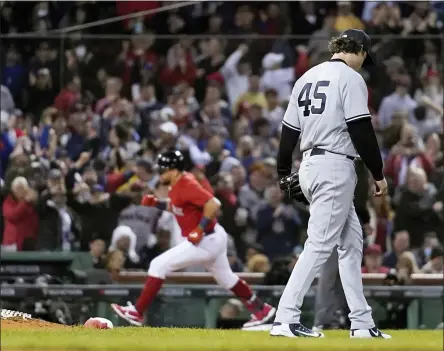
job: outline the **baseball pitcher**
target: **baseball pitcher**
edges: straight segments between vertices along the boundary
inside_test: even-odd
[[[366,84],[358,71],[364,63],[373,63],[370,53],[371,41],[368,35],[360,30],[350,29],[330,41],[329,48],[333,55],[331,59],[310,69],[296,82],[284,117],[278,159],[278,170],[281,190],[294,199],[306,199],[310,205],[310,217],[308,225],[308,235],[304,250],[296,264],[281,298],[271,332],[271,336],[304,337],[324,337],[322,333],[311,330],[300,323],[300,309],[304,297],[321,267],[331,255],[337,244],[340,275],[350,313],[351,328],[350,338],[392,338],[377,329],[373,320],[371,310],[364,296],[361,274],[363,239],[361,227],[353,203],[354,190],[357,182],[354,159],[360,157],[372,174],[376,185],[375,196],[383,196],[387,190],[387,184],[383,174],[383,164],[368,108],[368,94]],[[300,146],[303,157],[299,172],[291,174],[292,154],[300,136],[301,140]]]

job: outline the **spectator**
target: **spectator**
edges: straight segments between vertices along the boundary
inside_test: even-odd
[[[423,246],[415,252],[419,268],[423,266],[430,261],[432,250],[440,246],[440,243],[436,233],[432,232],[425,234]]]
[[[37,200],[37,194],[35,190],[29,187],[28,181],[23,177],[17,177],[12,181],[11,188],[11,192],[6,198],[4,202],[2,208],[5,224],[2,245],[2,251],[20,251],[33,248],[38,228],[38,216],[34,206]]]
[[[261,82],[260,82],[262,90],[273,89],[278,92],[278,99],[280,102],[284,101],[288,101],[291,94],[291,92],[295,79],[295,73],[293,67],[283,68],[282,64],[285,58],[284,54],[269,53],[264,56],[262,61],[262,65],[264,72],[261,78]]]
[[[247,272],[256,273],[267,273],[270,269],[270,262],[267,256],[266,256],[262,254],[257,254],[250,258],[247,262],[247,266],[246,270]]]
[[[196,74],[198,78],[196,82],[196,88],[198,101],[204,99],[204,93],[207,79],[211,75],[219,71],[225,63],[225,59],[224,55],[222,42],[218,39],[213,38],[208,40],[205,44],[205,51],[206,57],[202,59],[199,63]]]
[[[137,238],[135,234],[130,227],[126,226],[118,226],[113,232],[109,249],[110,252],[117,251],[121,252],[124,256],[124,260],[123,268],[133,268],[137,267],[140,262],[140,258],[136,251]]]
[[[160,78],[165,85],[172,87],[180,83],[185,82],[189,84],[193,84],[196,78],[196,68],[193,62],[190,54],[185,51],[185,50],[179,43],[169,49],[167,56],[167,61],[165,66],[160,74]]]
[[[105,238],[110,241],[113,230],[116,228],[119,215],[121,211],[129,205],[131,201],[131,197],[124,195],[119,195],[114,193],[110,194],[106,192],[102,185],[96,184],[87,185],[87,179],[84,179],[84,182],[76,184],[72,191],[68,193],[68,206],[72,208],[75,212],[79,214],[81,223],[80,242],[80,246],[82,250],[87,250],[92,237],[95,236]]]
[[[134,185],[138,185],[144,189],[149,189],[153,190],[159,180],[159,178],[155,173],[152,166],[151,162],[143,159],[136,160],[136,165],[133,177],[132,177],[124,184],[120,186],[117,190],[117,192],[125,192],[129,190]]]
[[[443,117],[444,113],[443,107],[444,103],[443,97],[444,93],[442,83],[441,85],[438,71],[433,70],[429,70],[426,79],[423,89],[417,89],[414,97],[417,104],[423,106],[426,108],[424,119],[418,121],[418,127],[419,127],[421,136],[438,130],[441,118]]]
[[[80,101],[80,97],[81,81],[78,76],[73,76],[66,86],[66,87],[62,89],[55,99],[54,102],[54,107],[55,107],[64,114],[67,114],[75,104]]]
[[[36,242],[36,249],[40,251],[73,251],[77,248],[75,237],[78,232],[74,220],[74,216],[67,207],[66,189],[64,183],[50,183],[47,194],[40,197],[37,209],[39,217],[39,231]]]
[[[427,177],[424,171],[420,168],[412,168],[408,171],[406,187],[398,192],[393,201],[397,204],[397,210],[394,222],[394,227],[395,231],[402,230],[407,230],[410,234],[411,238],[410,243],[412,248],[418,248],[422,246],[425,233],[433,231],[438,227],[440,220],[433,208],[435,201],[437,190],[433,185],[427,182]]]
[[[105,92],[105,96],[97,102],[96,107],[96,113],[100,114],[104,113],[104,117],[110,118],[108,117],[116,116],[117,112],[118,112],[116,108],[117,104],[121,99],[122,82],[120,78],[114,77],[110,77],[106,79]]]
[[[54,100],[55,94],[55,89],[54,85],[53,78],[49,69],[47,68],[41,68],[35,72],[35,76],[31,75],[28,104],[27,107],[27,111],[31,112],[35,117],[35,123],[37,123],[42,112],[45,108],[51,105]]]
[[[338,1],[337,4],[338,8],[338,12],[335,24],[335,28],[338,32],[342,32],[350,28],[359,29],[364,30],[364,25],[360,19],[352,13],[352,8],[353,4],[352,1]]]
[[[14,100],[10,91],[7,86],[1,84],[0,89],[0,110],[4,112],[9,113],[13,111],[15,107],[15,105]]]
[[[278,187],[274,185],[266,189],[264,196],[266,202],[259,209],[257,215],[257,230],[258,234],[256,240],[260,244],[264,247],[264,253],[270,260],[274,260],[275,258],[289,255],[293,252],[293,248],[299,244],[299,228],[300,220],[296,211],[290,206],[284,204],[282,195]]]
[[[429,158],[432,162],[435,169],[442,166],[444,163],[444,157],[443,152],[441,146],[441,141],[438,134],[436,133],[432,133],[425,138],[425,153]],[[438,172],[441,173],[443,172]]]
[[[240,206],[248,210],[250,223],[256,223],[258,210],[260,205],[262,195],[265,190],[267,186],[267,179],[265,174],[263,165],[258,163],[252,166],[251,173],[249,177],[249,184],[246,184],[240,189],[238,197]]]
[[[410,249],[410,236],[408,232],[404,230],[395,232],[393,242],[393,251],[388,252],[384,255],[382,265],[389,268],[395,268],[401,254]]]
[[[77,256],[75,257],[71,266],[72,269],[77,270],[84,272],[88,272],[94,269],[105,269],[105,261],[106,259],[105,254],[106,248],[105,241],[99,238],[93,238],[89,245],[89,259],[83,256]]]
[[[245,103],[249,105],[249,106],[256,105],[260,106],[263,110],[267,108],[267,102],[264,94],[260,90],[260,78],[257,74],[250,75],[249,81],[248,90],[243,94],[239,97],[234,107],[234,114],[237,115],[241,106]]]
[[[430,260],[423,267],[422,265],[421,271],[422,273],[443,274],[444,270],[443,259],[444,253],[442,247],[436,247],[432,249],[430,256]]]
[[[140,206],[141,197],[139,194],[140,188],[135,189],[134,185],[128,190],[139,190],[135,193],[133,202],[127,207],[120,212],[117,229],[122,228],[121,231],[126,232],[131,231],[136,236],[135,251],[138,252],[145,246],[149,248],[153,247],[156,243],[156,239],[155,236],[158,224],[162,211],[156,208]]]
[[[330,59],[330,53],[325,41],[340,34],[335,28],[335,24],[336,18],[332,13],[328,13],[324,20],[322,28],[314,32],[311,37],[307,48],[310,59],[310,65],[313,66]]]
[[[432,161],[422,150],[421,142],[418,138],[412,125],[404,124],[401,129],[400,135],[400,139],[392,148],[386,162],[384,171],[388,180],[393,187],[402,186],[406,183],[407,175],[409,167],[414,167],[423,169],[427,174],[431,174],[433,167]]]
[[[386,128],[392,123],[393,115],[397,112],[403,111],[407,114],[409,123],[410,123],[416,126],[417,122],[414,116],[414,109],[416,108],[417,104],[408,93],[411,85],[411,80],[408,75],[400,75],[397,79],[396,83],[396,87],[394,92],[383,99],[380,106],[378,113],[378,119],[380,128]]]
[[[271,132],[277,132],[280,128],[283,118],[285,111],[279,104],[278,96],[277,91],[272,89],[265,90],[265,95],[267,102],[267,109],[264,114],[264,116],[270,122]]]
[[[385,274],[389,272],[389,268],[382,265],[382,251],[381,247],[377,244],[373,244],[369,246],[364,250],[364,265],[362,268],[362,273],[383,273]]]
[[[251,68],[248,63],[240,62],[242,58],[248,51],[248,46],[245,44],[241,44],[228,58],[221,69],[221,73],[224,79],[225,85],[225,89],[227,92],[229,102],[232,107],[237,103],[242,95],[248,90],[249,84],[249,77],[251,73]]]
[[[24,65],[22,64],[20,55],[14,48],[10,48],[6,53],[5,68],[3,69],[2,80],[2,84],[8,88],[14,101],[15,101],[22,106],[23,100],[22,101],[26,80],[26,70]],[[4,96],[2,91],[0,109],[11,112],[12,108],[3,108],[3,105],[7,106],[11,104],[11,102],[7,100],[11,98],[7,96],[7,92]],[[2,101],[4,97],[5,101]]]
[[[418,267],[413,253],[409,251],[405,251],[399,256],[396,268],[398,280],[401,285],[406,284],[411,284],[411,274],[415,274],[420,272]]]

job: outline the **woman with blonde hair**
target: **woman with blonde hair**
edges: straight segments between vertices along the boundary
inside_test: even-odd
[[[406,251],[399,256],[396,268],[397,274],[398,279],[401,284],[409,284],[411,281],[411,275],[420,272],[419,268],[416,262],[416,259],[413,253],[409,251]]]

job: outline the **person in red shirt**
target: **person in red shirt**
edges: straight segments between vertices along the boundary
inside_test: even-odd
[[[17,177],[12,181],[11,188],[11,192],[6,198],[2,206],[2,211],[4,219],[4,230],[2,244],[2,250],[9,251],[22,251],[27,240],[31,247],[36,236],[38,228],[39,220],[36,210],[33,208],[37,197],[37,193],[29,187],[27,180],[23,177]]]
[[[390,268],[382,266],[382,250],[380,245],[376,244],[371,244],[365,249],[364,254],[364,265],[362,268],[362,273],[382,273],[387,274]]]
[[[168,201],[162,201],[151,195],[145,195],[142,200],[142,205],[172,211],[182,231],[182,235],[188,239],[157,257],[152,261],[148,270],[148,277],[143,290],[135,305],[121,306],[114,304],[110,305],[117,315],[132,324],[138,326],[142,325],[144,312],[154,299],[161,287],[168,273],[199,264],[204,265],[208,271],[212,273],[216,281],[225,288],[230,290],[241,300],[252,315],[252,319],[243,325],[244,329],[257,328],[271,320],[275,314],[275,308],[261,301],[253,292],[249,285],[231,270],[227,256],[227,249],[228,235],[222,226],[218,224],[216,218],[220,208],[220,202],[209,192],[203,188],[192,174],[184,171],[184,156],[178,151],[168,151],[159,156],[157,165],[162,183],[170,186]]]

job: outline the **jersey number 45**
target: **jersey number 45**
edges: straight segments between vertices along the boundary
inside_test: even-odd
[[[312,114],[321,114],[324,112],[326,104],[327,96],[324,92],[319,92],[319,88],[326,87],[330,86],[330,81],[318,81],[315,86],[313,94],[313,98],[317,106],[319,103],[316,102],[320,100],[320,104],[319,108],[312,104],[312,100],[310,99],[310,95],[313,83],[306,83],[301,90],[298,99],[298,107],[304,107],[303,115],[306,117]]]

